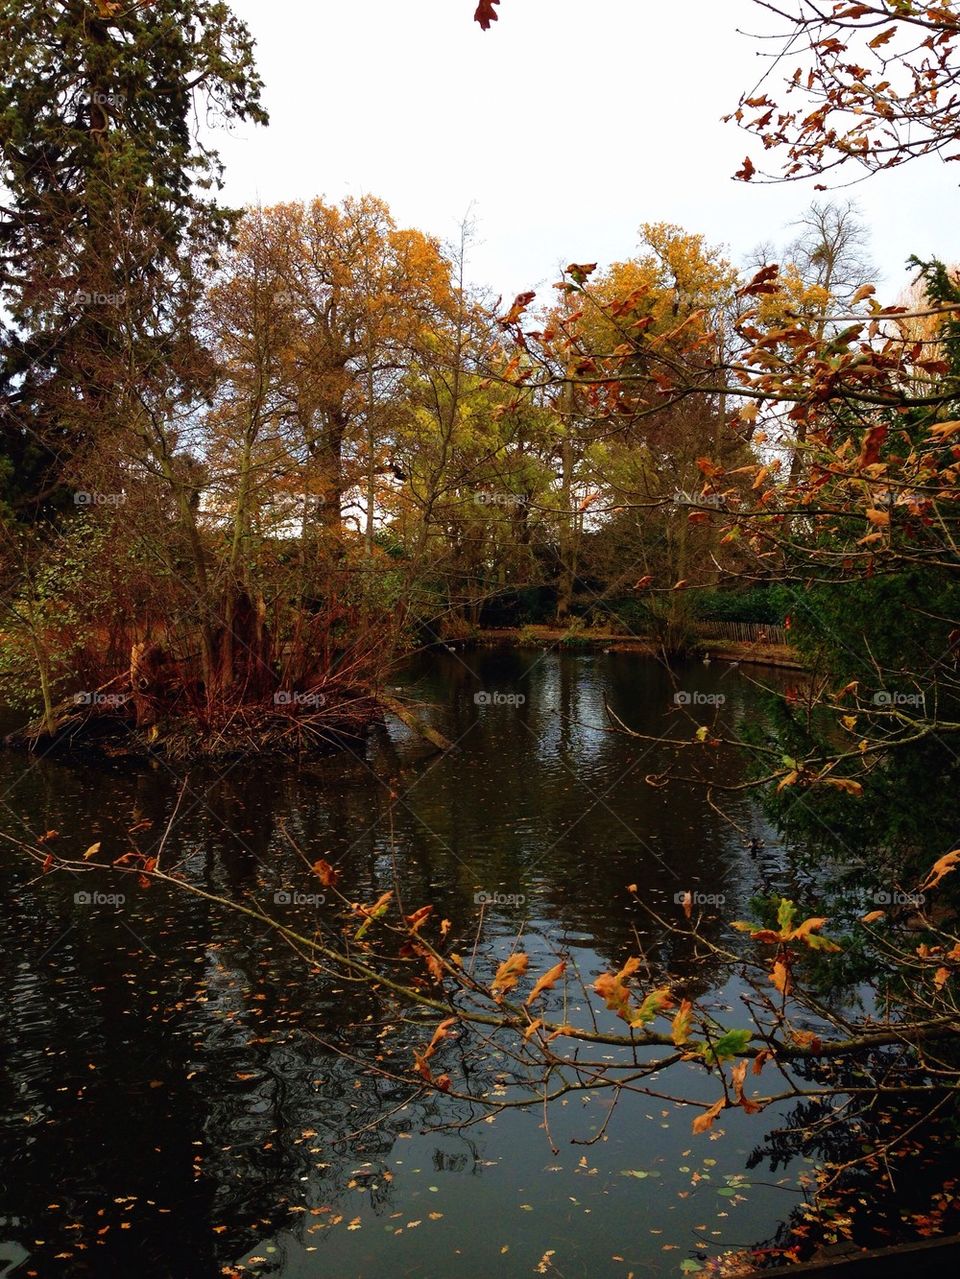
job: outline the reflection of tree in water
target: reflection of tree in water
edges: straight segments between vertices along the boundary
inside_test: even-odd
[[[291,949],[242,930],[207,903],[157,888],[140,897],[135,925],[147,945],[139,945],[115,911],[80,923],[51,950],[74,918],[70,896],[53,912],[49,894],[16,896],[0,930],[5,955],[18,957],[19,973],[1,1023],[11,1086],[4,1089],[3,1164],[9,1227],[42,1275],[69,1263],[71,1274],[211,1275],[249,1252],[264,1238],[321,1224],[311,1242],[323,1236],[324,1216],[309,1216],[309,1208],[329,1204],[335,1216],[354,1179],[377,1211],[387,1210],[391,1183],[379,1175],[399,1133],[441,1124],[443,1099],[422,1095],[404,1109],[416,1089],[368,1074],[356,1058],[376,1056],[380,1023],[363,1024],[375,1002],[313,971]],[[201,882],[240,882],[216,852],[193,864]],[[29,1169],[51,1169],[47,1183]]]
[[[756,1264],[781,1265],[785,1251],[795,1260],[805,1260],[836,1244],[848,1243],[865,1249],[901,1242],[905,1222],[911,1222],[920,1235],[950,1234],[960,1228],[960,1204],[952,1194],[954,1179],[944,1162],[941,1142],[956,1120],[956,1104],[933,1115],[931,1101],[913,1103],[907,1095],[858,1107],[854,1099],[839,1110],[835,1101],[802,1100],[785,1115],[781,1126],[767,1132],[762,1142],[751,1152],[746,1165],[750,1171],[769,1169],[773,1175],[804,1159],[817,1165],[805,1175],[806,1202],[790,1214],[771,1238],[754,1246],[752,1259]],[[902,1080],[890,1054],[867,1054],[859,1067],[850,1061],[832,1066],[830,1083],[842,1082],[853,1088],[863,1084],[866,1071],[881,1076],[893,1088]],[[806,1080],[824,1082],[825,1070],[811,1064],[796,1067],[796,1073]],[[899,1139],[905,1128],[909,1134],[906,1140]]]

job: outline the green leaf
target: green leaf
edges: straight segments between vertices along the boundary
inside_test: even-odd
[[[793,927],[795,918],[797,913],[797,909],[794,903],[787,899],[781,898],[777,916],[779,928],[783,932],[790,931]]]
[[[706,1060],[718,1062],[735,1057],[744,1052],[752,1038],[752,1031],[740,1029],[738,1030],[728,1030],[712,1047],[707,1049],[704,1054]]]

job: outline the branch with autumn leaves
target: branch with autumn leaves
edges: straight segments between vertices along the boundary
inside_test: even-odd
[[[4,834],[36,866],[36,884],[58,874],[134,876],[143,892],[162,883],[266,926],[307,961],[361,985],[392,1009],[405,1006],[414,1014],[414,1035],[420,1036],[425,1018],[441,1020],[413,1052],[409,1068],[386,1066],[382,1057],[366,1063],[370,1069],[476,1105],[478,1120],[491,1112],[551,1103],[573,1092],[638,1093],[698,1108],[693,1132],[705,1132],[727,1108],[757,1114],[776,1102],[805,1098],[869,1105],[886,1096],[941,1097],[960,1086],[955,1047],[960,1028],[954,985],[960,973],[960,940],[921,913],[926,940],[918,945],[879,909],[864,916],[860,926],[886,959],[909,976],[898,996],[886,991],[887,1015],[852,1020],[815,993],[805,976],[805,957],[837,955],[842,945],[825,935],[826,917],[799,918],[796,904],[780,900],[774,925],[736,921],[731,928],[747,936],[747,946],[711,940],[719,921],[694,914],[690,895],[682,903],[682,922],[663,919],[638,899],[636,884],[627,890],[666,935],[682,938],[694,957],[693,976],[681,980],[661,972],[640,945],[619,969],[600,973],[590,985],[568,953],[537,975],[522,944],[499,961],[482,948],[483,909],[471,944],[465,920],[458,931],[449,919],[437,920],[432,904],[407,912],[399,884],[370,904],[353,901],[343,887],[343,872],[323,859],[313,860],[289,840],[337,910],[312,936],[276,918],[257,902],[233,901],[194,884],[180,866],[161,866],[166,835],[152,856],[138,850],[132,833],[131,849],[108,862],[97,842],[80,858],[59,857],[51,848],[55,833],[31,845]],[[691,992],[700,980],[715,989],[722,975],[739,977],[748,1026],[729,1026]],[[718,1081],[720,1095],[710,1103],[667,1091],[653,1078],[677,1063],[697,1063]],[[510,1079],[493,1089],[473,1086],[494,1052],[511,1063]],[[960,849],[941,857],[919,888],[926,897],[960,865]],[[443,1051],[456,1039],[460,1055],[473,1054],[479,1070],[458,1069]],[[767,1071],[777,1075],[777,1087],[761,1092],[747,1088]],[[856,1062],[856,1083],[826,1068]]]

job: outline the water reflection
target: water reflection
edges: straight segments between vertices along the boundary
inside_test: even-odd
[[[756,1188],[731,1222],[702,1161],[721,1147],[691,1147],[688,1116],[639,1098],[624,1104],[602,1145],[570,1146],[600,1130],[607,1103],[584,1099],[559,1110],[552,1123],[561,1154],[553,1157],[534,1113],[517,1113],[458,1133],[436,1129],[473,1118],[469,1107],[366,1072],[360,1060],[376,1052],[405,1062],[423,1027],[398,1026],[364,990],[309,965],[270,932],[197,898],[124,880],[124,903],[79,903],[76,893],[116,892],[116,883],[57,876],[32,882],[32,869],[5,848],[0,858],[5,907],[0,933],[4,1001],[0,1029],[5,1069],[0,1097],[4,1238],[31,1255],[22,1273],[210,1277],[244,1264],[250,1272],[295,1276],[391,1274],[529,1274],[550,1248],[563,1275],[673,1274],[693,1246],[740,1242],[772,1232],[785,1213],[783,1192]],[[487,947],[503,949],[526,920],[535,957],[567,949],[589,978],[643,944],[651,961],[689,972],[689,944],[650,923],[624,892],[630,882],[657,911],[677,917],[676,894],[690,889],[725,897],[725,917],[737,917],[758,888],[789,882],[782,850],[745,798],[730,808],[737,823],[765,841],[763,859],[751,856],[738,829],[719,820],[698,791],[661,791],[644,783],[657,753],[607,730],[603,701],[643,732],[679,731],[672,681],[656,663],[632,656],[483,652],[424,660],[401,679],[458,747],[450,757],[432,756],[398,724],[375,732],[362,755],[311,764],[299,772],[240,761],[209,771],[0,758],[3,827],[18,837],[58,830],[57,850],[79,856],[94,839],[114,858],[130,847],[132,829],[145,852],[163,846],[163,859],[212,893],[261,902],[307,930],[332,926],[324,905],[277,899],[316,890],[292,845],[341,865],[350,897],[371,901],[398,877],[408,904],[431,902],[464,938],[473,937],[479,892],[517,900],[487,909]],[[757,697],[736,671],[696,666],[682,673],[684,686],[725,697],[724,716],[749,715]],[[757,1129],[734,1114],[722,1146],[723,1172],[744,1172]],[[483,691],[515,696],[513,703],[477,703]],[[651,1173],[643,1182],[622,1177],[639,1167]]]

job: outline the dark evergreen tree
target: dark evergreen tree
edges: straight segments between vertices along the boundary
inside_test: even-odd
[[[0,343],[0,509],[28,522],[49,514],[64,497],[62,484],[76,458],[121,408],[125,371],[168,395],[186,367],[197,269],[212,257],[229,232],[234,215],[217,203],[222,166],[199,134],[200,121],[265,120],[251,35],[226,5],[212,0],[0,0],[0,152],[0,297],[4,315]]]

